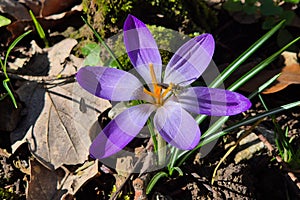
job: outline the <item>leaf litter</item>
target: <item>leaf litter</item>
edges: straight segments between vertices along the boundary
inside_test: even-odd
[[[296,53],[288,52],[283,52],[282,55],[284,57],[285,61],[285,66],[282,68],[280,76],[279,76],[274,84],[270,87],[266,89],[263,93],[264,94],[268,94],[277,92],[282,90],[292,84],[300,84],[300,65],[298,61],[297,60],[297,55]]]
[[[36,81],[28,81],[22,82],[21,86],[17,91],[18,96],[25,106],[22,112],[23,118],[20,124],[11,134],[12,152],[16,152],[22,144],[28,143],[29,149],[35,159],[30,162],[30,180],[26,191],[28,199],[59,199],[64,195],[75,195],[76,191],[88,180],[98,174],[98,166],[97,162],[90,163],[90,165],[79,171],[73,170],[70,171],[67,166],[82,166],[87,161],[91,142],[101,129],[97,119],[101,112],[107,109],[111,105],[108,101],[96,98],[79,87],[75,82],[74,75],[81,64],[83,60],[75,59],[71,52],[73,48],[77,43],[76,40],[70,39],[65,39],[51,48],[45,51],[49,61],[48,77],[55,77],[54,81],[48,82],[44,80]],[[70,77],[65,79],[59,77]],[[32,59],[39,59],[33,56]]]

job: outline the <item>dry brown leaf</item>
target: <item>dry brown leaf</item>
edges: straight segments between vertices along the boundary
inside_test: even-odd
[[[0,13],[6,13],[13,17],[14,19],[18,20],[22,20],[31,19],[31,18],[27,9],[24,5],[16,1],[8,0],[1,0],[0,5]]]
[[[32,96],[27,104],[28,110],[28,120],[23,122],[23,128],[13,132],[12,137],[13,143],[12,148],[14,152],[20,145],[26,141],[29,143],[30,150],[37,159],[49,168],[56,169],[64,164],[73,165],[85,162],[89,154],[88,150],[92,140],[100,131],[97,118],[101,111],[103,111],[110,105],[107,101],[97,98],[80,88],[76,82],[61,86],[57,86],[46,91],[38,85],[34,90],[28,88],[23,90],[31,91]],[[84,98],[85,110],[81,109],[80,100]],[[22,138],[22,131],[28,132],[19,142],[18,139]]]
[[[54,27],[62,27],[75,26],[79,24],[76,19],[80,19],[78,14],[82,12],[82,7],[77,0],[68,0],[64,1],[54,0],[40,0],[42,1],[24,0],[13,1],[11,0],[0,0],[0,14],[4,14],[9,16],[12,21],[12,23],[5,28],[10,32],[11,36],[6,40],[7,44],[8,44],[16,38],[27,30],[31,29],[35,30],[32,20],[29,14],[29,9],[32,10],[44,30],[52,29]]]
[[[62,181],[64,173],[61,169],[56,171],[52,170],[50,170],[46,168],[38,162],[34,160],[35,161],[30,161],[31,174],[26,193],[27,199],[31,200],[44,199],[60,199],[59,197],[63,195],[65,191],[59,190],[57,188],[57,183]]]
[[[26,193],[27,199],[31,200],[50,199],[56,200],[61,199],[66,196],[69,195],[73,196],[81,187],[84,184],[89,180],[94,177],[100,175],[98,171],[98,162],[88,162],[83,166],[81,170],[76,171],[76,173],[72,173],[66,168],[54,170],[50,170],[45,167],[35,160],[30,160],[30,166],[31,174]]]
[[[281,74],[277,79],[275,84],[269,88],[268,88],[265,90],[264,90],[263,94],[268,94],[277,92],[282,90],[291,84],[300,84],[300,66],[298,62],[297,61],[297,57],[295,53],[287,52],[285,52],[282,54],[285,59],[285,64],[286,66],[282,68]]]
[[[100,132],[100,127],[98,123],[98,115],[110,106],[109,102],[96,97],[84,90],[76,82],[63,83],[60,79],[58,85],[49,86],[45,89],[44,87],[33,82],[29,82],[20,87],[18,93],[22,101],[26,103],[27,115],[22,121],[18,129],[11,133],[12,148],[13,152],[24,142],[28,142],[30,150],[37,159],[46,166],[51,169],[56,169],[64,164],[73,165],[85,162],[89,154],[89,147],[95,135]],[[57,45],[61,48],[54,47],[48,53],[54,57],[49,58],[50,64],[49,76],[57,76],[57,74],[70,75],[75,73],[74,63],[65,64],[61,63],[69,54],[75,44],[66,39]],[[60,44],[66,44],[63,48]],[[69,43],[68,46],[65,42]]]
[[[63,188],[68,188],[68,194],[75,195],[76,192],[80,189],[82,185],[84,185],[87,181],[96,176],[100,176],[100,172],[98,170],[98,161],[89,161],[91,162],[87,162],[80,168],[82,169],[78,168],[76,171],[76,174],[72,174],[72,175],[68,177],[65,183]]]
[[[65,65],[67,61],[66,60],[71,54],[72,49],[74,48],[77,43],[76,39],[66,38],[51,48],[48,53],[48,57],[50,65],[49,75],[52,76],[56,76],[60,74],[64,74],[68,75],[76,73],[76,69],[72,66],[68,67]]]
[[[39,0],[37,3],[37,0],[17,0],[20,2],[24,4],[32,10],[33,10],[36,15],[39,16],[47,16],[65,11],[67,9],[77,4],[78,4],[78,0],[63,0],[65,1],[57,0]]]

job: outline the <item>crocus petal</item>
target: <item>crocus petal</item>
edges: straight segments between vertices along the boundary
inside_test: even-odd
[[[197,124],[192,116],[181,107],[178,103],[171,101],[167,101],[164,105],[157,109],[157,111],[154,117],[154,125],[155,127],[163,138],[165,140],[172,145],[180,149],[189,150],[194,148],[198,143],[200,139],[200,130]]]
[[[183,86],[188,85],[196,80],[204,71],[207,67],[211,61],[214,50],[214,40],[211,34],[203,34],[199,36],[192,39],[187,42],[181,47],[178,49],[171,59],[166,68],[166,69],[163,81],[165,83],[171,83],[179,84]]]
[[[149,63],[153,64],[156,77],[158,82],[161,82],[162,63],[159,51],[156,43],[151,33],[144,23],[132,15],[128,15],[128,16],[124,24],[124,29],[123,27],[124,35],[124,41],[127,52],[130,59],[137,71],[144,79],[146,83],[152,83],[152,82],[149,70]]]
[[[251,107],[251,103],[249,99],[242,95],[237,93],[226,90],[213,88],[201,87],[193,87],[184,89],[182,93],[178,96],[178,100],[185,109],[191,112],[195,113],[208,115],[213,116],[226,116],[235,115],[247,110]]]
[[[128,109],[121,113],[106,126],[102,131],[95,139],[90,147],[90,153],[92,157],[99,159],[105,158],[110,156],[116,153],[124,148],[140,131],[144,126],[148,118],[155,108],[155,106],[148,104],[141,104],[136,106],[128,108]]]
[[[85,89],[96,96],[106,99],[114,101],[125,101],[137,99],[146,100],[150,97],[143,92],[143,85],[136,77],[129,73],[124,71],[112,68],[104,67],[83,67],[76,73],[76,78],[81,87]]]

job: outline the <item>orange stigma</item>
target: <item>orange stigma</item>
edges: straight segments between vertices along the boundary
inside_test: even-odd
[[[156,77],[154,70],[153,65],[154,64],[150,63],[149,64],[150,73],[153,87],[153,92],[149,91],[145,88],[143,90],[145,93],[151,96],[155,99],[156,104],[161,105],[162,105],[164,98],[172,89],[173,85],[172,83],[170,84],[169,84],[168,88],[163,91],[163,88],[159,85],[158,85]]]

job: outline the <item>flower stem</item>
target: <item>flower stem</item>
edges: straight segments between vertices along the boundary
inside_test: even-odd
[[[165,165],[166,161],[166,143],[164,139],[159,135],[161,134],[157,134],[157,145],[158,149],[157,147],[158,152],[157,150],[158,154],[158,165],[161,166]]]

